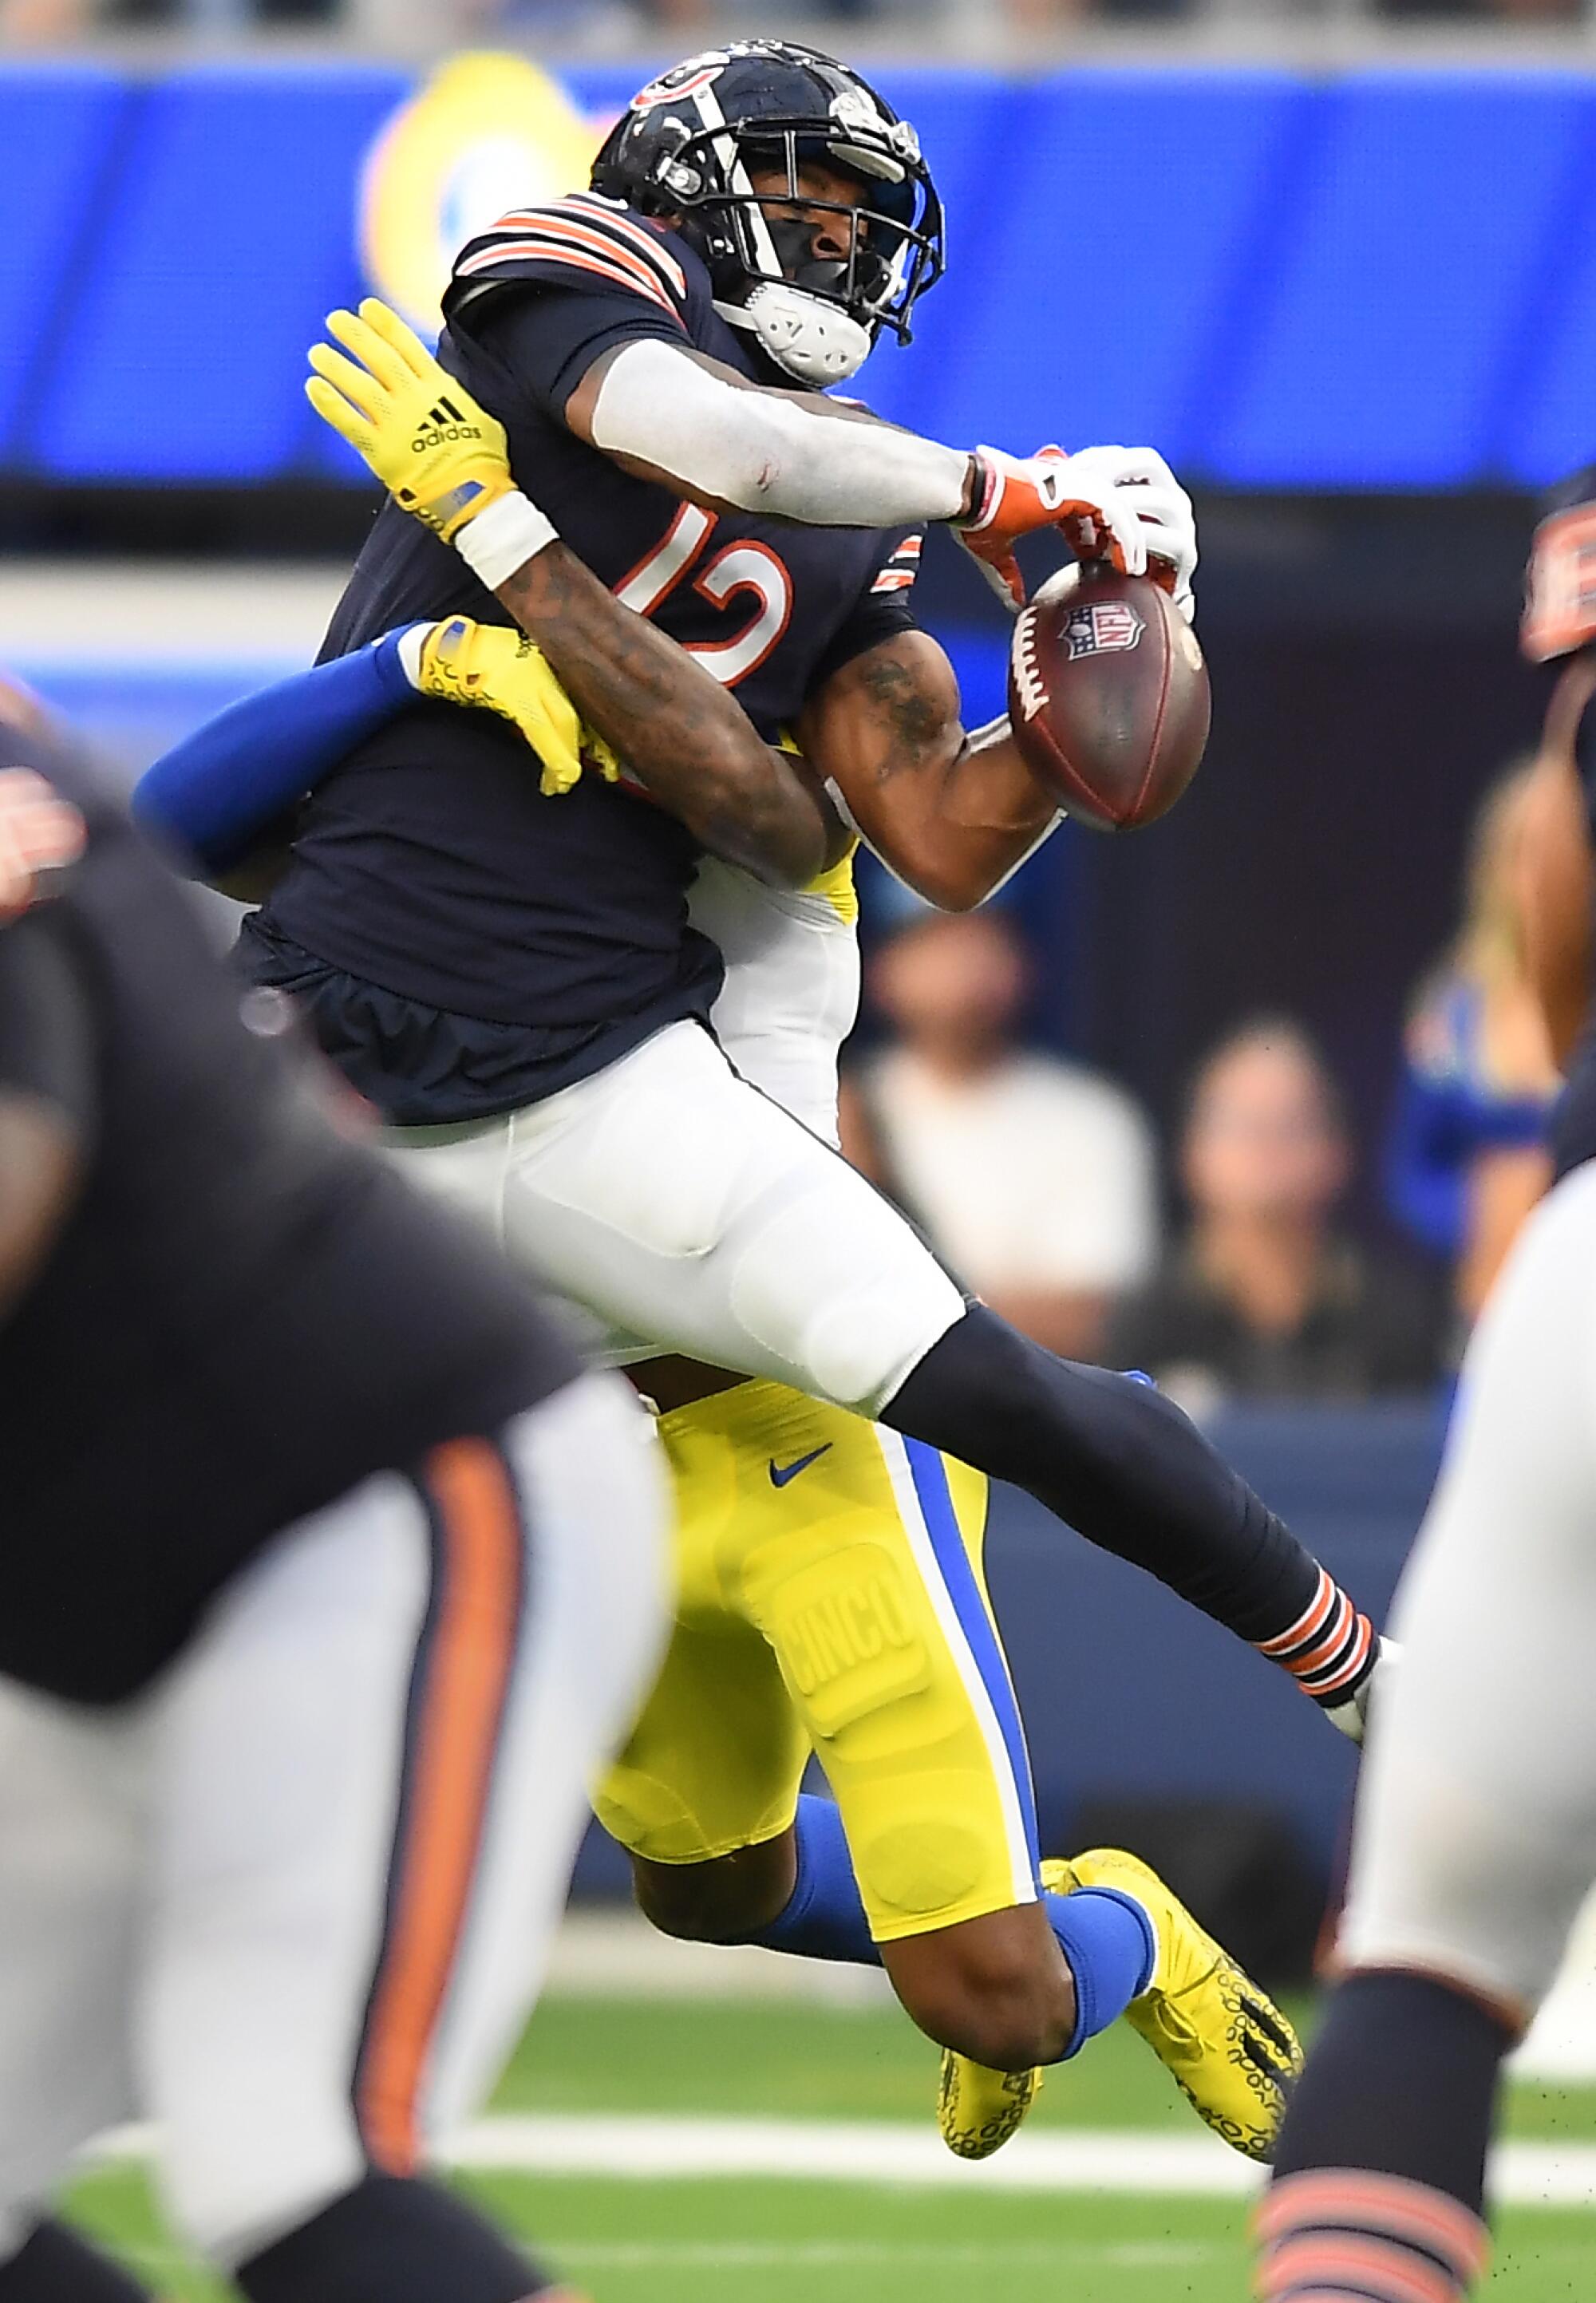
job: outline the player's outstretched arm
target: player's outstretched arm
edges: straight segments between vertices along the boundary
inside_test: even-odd
[[[1036,780],[1014,744],[1006,717],[970,733],[961,726],[958,682],[945,653],[927,633],[908,628],[863,653],[834,673],[806,707],[795,732],[815,771],[834,784],[864,839],[900,879],[939,909],[968,910],[992,894],[1059,821],[1058,801]]]
[[[261,901],[286,864],[294,814],[300,804],[350,751],[421,696],[493,711],[517,729],[535,754],[544,792],[559,796],[580,779],[586,755],[601,773],[613,772],[608,748],[582,727],[578,715],[535,645],[518,631],[454,617],[413,626],[255,692],[196,729],[147,769],[131,795],[134,819],[186,860],[197,877],[244,902]]]
[[[443,369],[404,323],[373,299],[358,316],[334,313],[328,325],[345,350],[315,346],[308,393],[319,414],[353,444],[404,508],[453,545],[542,651],[581,717],[612,745],[629,772],[714,853],[777,884],[806,885],[840,852],[842,831],[818,781],[798,762],[764,746],[735,701],[676,644],[615,601],[513,484],[502,428]],[[431,411],[446,401],[450,420],[439,425]]]
[[[1007,602],[1024,604],[1024,585],[1013,553],[1016,538],[1047,527],[1063,527],[1078,556],[1105,559],[1126,572],[1160,571],[1186,611],[1197,556],[1192,505],[1161,456],[1147,448],[1090,447],[1070,456],[1053,445],[1020,459],[990,447],[953,450],[814,394],[757,385],[694,349],[649,338],[629,341],[601,353],[569,397],[563,413],[570,430],[626,467],[709,506],[727,506],[811,525],[879,527],[940,522],[950,525]]]

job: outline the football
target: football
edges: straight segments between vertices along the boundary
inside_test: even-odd
[[[1093,829],[1110,831],[1140,828],[1164,814],[1186,791],[1203,757],[1210,724],[1210,684],[1202,649],[1168,594],[1149,577],[1127,577],[1100,564],[1067,566],[1041,588],[1017,620],[1010,647],[1008,704],[1016,741],[1028,766],[1054,789],[1069,815]]]

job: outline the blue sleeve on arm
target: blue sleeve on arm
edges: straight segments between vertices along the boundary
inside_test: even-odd
[[[225,870],[248,852],[266,828],[317,784],[357,744],[418,697],[399,659],[399,635],[393,634],[348,656],[340,657],[251,695],[221,713],[159,758],[142,776],[131,797],[136,821],[211,872]]]

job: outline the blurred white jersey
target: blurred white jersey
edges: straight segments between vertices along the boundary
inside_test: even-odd
[[[725,962],[725,981],[711,1016],[716,1036],[736,1071],[834,1148],[838,1142],[839,1053],[857,1018],[860,992],[857,908],[850,856],[805,890],[769,888],[739,867],[708,857],[701,865],[688,900],[691,924],[718,946]]]
[[[1349,1967],[1406,1969],[1444,1978],[1523,2020],[1541,2007],[1596,1869],[1596,1680],[1590,1656],[1596,1619],[1596,1163],[1587,1163],[1560,1182],[1524,1226],[1470,1341],[1443,1468],[1420,1539],[1401,1580],[1390,1627],[1404,1658],[1380,1705],[1360,1783],[1351,1879],[1339,1948]]]

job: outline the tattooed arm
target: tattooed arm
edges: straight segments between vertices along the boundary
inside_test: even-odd
[[[796,733],[815,772],[834,783],[866,841],[906,884],[940,909],[970,909],[988,897],[1050,831],[1060,814],[1058,801],[1038,783],[1017,751],[1006,717],[967,733],[960,722],[958,682],[945,653],[927,634],[909,629],[864,653],[834,674],[806,706]]]
[[[619,603],[566,545],[555,543],[540,551],[498,586],[497,596],[543,653],[583,718],[614,747],[627,768],[660,804],[687,824],[711,851],[775,884],[803,886],[837,858],[846,845],[847,834],[816,777],[801,760],[766,747],[733,698],[676,643]]]

